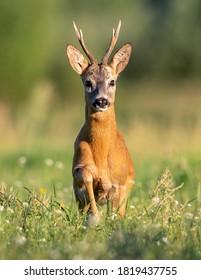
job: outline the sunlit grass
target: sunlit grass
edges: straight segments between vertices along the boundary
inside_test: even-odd
[[[1,183],[0,198],[0,216],[1,258],[16,259],[25,259],[29,258],[38,259],[109,259],[113,258],[118,259],[162,259],[166,258],[170,259],[175,258],[184,259],[201,258],[201,248],[200,243],[201,231],[200,226],[201,212],[201,208],[198,202],[192,201],[181,202],[175,198],[175,194],[182,191],[183,185],[175,186],[171,172],[166,169],[154,188],[150,188],[148,195],[143,189],[140,195],[138,192],[138,199],[134,196],[131,197],[128,207],[126,216],[123,220],[119,219],[114,215],[108,216],[104,211],[102,214],[102,221],[95,227],[89,227],[87,221],[87,216],[79,214],[73,199],[66,204],[61,204],[55,193],[46,195],[46,190],[40,189],[36,192],[24,187],[25,194],[23,199],[19,199],[12,187],[9,188],[5,183]],[[62,195],[66,195],[64,189]]]

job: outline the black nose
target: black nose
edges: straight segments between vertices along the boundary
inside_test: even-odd
[[[97,99],[96,99],[93,105],[94,105],[94,107],[104,108],[108,106],[109,104],[109,103],[108,99],[104,98],[99,98]]]

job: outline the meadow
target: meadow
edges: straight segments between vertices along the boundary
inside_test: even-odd
[[[0,259],[201,259],[201,147],[200,143],[201,135],[201,84],[197,81],[184,81],[172,83],[143,82],[132,85],[120,83],[117,88],[116,107],[116,113],[119,127],[125,138],[135,166],[135,180],[134,185],[127,208],[127,213],[124,219],[118,219],[114,213],[106,214],[105,209],[101,209],[102,221],[95,227],[88,226],[88,217],[78,213],[73,193],[72,184],[71,165],[73,154],[73,142],[84,120],[84,99],[82,95],[82,88],[78,86],[80,93],[62,103],[57,101],[57,94],[51,82],[47,81],[38,84],[31,94],[28,100],[18,111],[14,112],[4,104],[0,104],[0,135],[1,139],[0,154]]]

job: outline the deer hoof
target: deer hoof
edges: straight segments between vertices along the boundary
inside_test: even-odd
[[[94,227],[98,225],[100,223],[101,219],[100,214],[98,213],[94,214],[91,214],[88,218],[88,224],[90,227]]]

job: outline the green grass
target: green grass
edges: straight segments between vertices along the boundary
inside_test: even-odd
[[[177,162],[164,160],[159,163],[157,159],[148,159],[143,163],[143,167],[137,164],[136,169],[137,174],[134,187],[129,200],[126,218],[118,220],[115,215],[107,216],[105,209],[100,209],[102,216],[102,221],[95,227],[89,227],[87,221],[88,217],[79,214],[75,203],[71,183],[71,175],[67,176],[70,163],[70,158],[64,156],[64,152],[54,151],[49,159],[41,153],[34,152],[24,157],[19,153],[3,158],[4,168],[4,176],[8,178],[9,183],[2,182],[0,188],[0,238],[1,242],[0,253],[1,259],[201,259],[201,253],[201,206],[200,187],[197,176],[200,170],[200,159],[191,159],[184,164],[182,159]],[[167,169],[168,165],[172,171]]]

